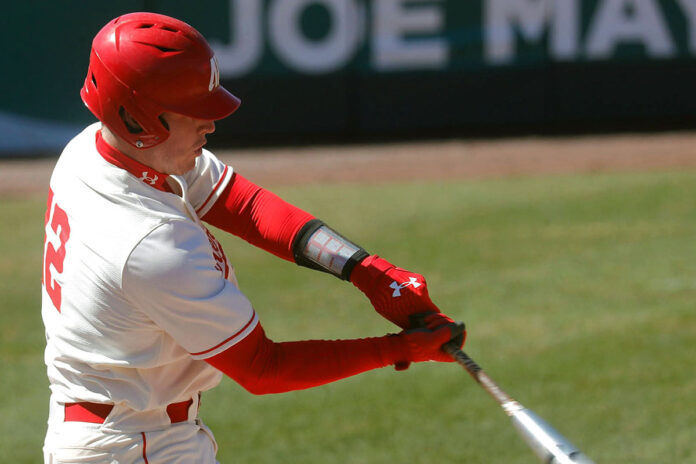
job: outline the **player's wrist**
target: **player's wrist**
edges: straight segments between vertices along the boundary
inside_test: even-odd
[[[395,265],[377,255],[369,255],[356,264],[350,275],[350,281],[358,288],[365,293],[369,293],[371,287],[375,286],[382,276],[386,275],[390,270],[395,268]]]
[[[382,360],[382,364],[383,366],[408,364],[410,362],[408,346],[405,339],[399,334],[390,334],[379,338],[379,350]]]

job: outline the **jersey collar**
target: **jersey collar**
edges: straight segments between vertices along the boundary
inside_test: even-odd
[[[101,156],[108,162],[118,167],[127,171],[144,183],[162,191],[169,192],[173,192],[166,181],[169,176],[141,163],[134,159],[129,157],[107,143],[103,138],[99,129],[96,133],[96,147]]]

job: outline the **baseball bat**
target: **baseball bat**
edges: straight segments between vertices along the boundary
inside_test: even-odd
[[[595,463],[577,449],[573,444],[543,419],[511,397],[487,375],[477,363],[458,347],[456,343],[448,342],[441,348],[447,353],[453,357],[455,361],[463,367],[504,410],[521,436],[539,458],[546,464],[593,464]]]

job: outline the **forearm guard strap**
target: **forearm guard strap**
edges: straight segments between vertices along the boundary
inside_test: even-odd
[[[369,255],[365,250],[345,238],[318,219],[308,221],[300,230],[293,241],[293,250],[295,261],[298,265],[330,273],[344,280],[349,280],[350,274],[355,265]]]

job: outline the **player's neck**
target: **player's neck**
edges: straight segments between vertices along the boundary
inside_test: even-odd
[[[152,168],[157,169],[157,167],[152,165],[148,149],[137,149],[117,135],[112,132],[107,126],[102,125],[101,132],[102,137],[105,142],[120,152],[133,159],[143,164]]]

